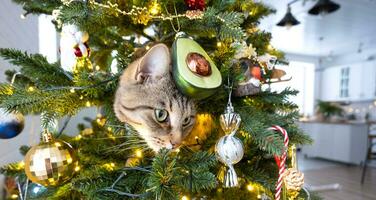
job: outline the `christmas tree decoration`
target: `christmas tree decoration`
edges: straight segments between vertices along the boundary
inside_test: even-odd
[[[235,48],[235,53],[234,58],[237,59],[246,58],[250,59],[257,56],[256,48],[254,48],[252,44],[247,45],[247,44],[244,40],[242,43],[238,42],[233,43],[231,46],[231,47]]]
[[[234,90],[234,96],[240,97],[244,96],[253,95],[259,93],[261,90],[261,84],[263,73],[262,69],[252,60],[247,58],[243,58],[241,59],[240,60],[240,64],[241,68],[244,72],[243,74],[244,78],[236,84],[236,86]]]
[[[77,166],[78,166],[78,162],[73,149],[70,144],[60,140],[54,140],[49,132],[45,131],[42,136],[42,143],[38,145],[31,148],[27,153],[25,157],[25,172],[27,176],[32,182],[40,184],[44,186],[57,186],[69,180],[73,175]]]
[[[175,40],[173,44],[172,51],[173,73],[174,79],[179,90],[184,94],[192,98],[197,99],[203,99],[208,97],[215,93],[217,89],[221,86],[222,82],[222,78],[219,71],[214,63],[202,47],[196,42],[192,39],[184,36],[184,33],[179,32],[177,35]]]
[[[296,146],[292,145],[289,150],[289,156],[291,159],[291,168],[288,168],[283,175],[284,177],[284,186],[286,187],[288,194],[288,199],[290,200],[294,200],[298,195],[304,184],[304,174],[298,170],[298,167],[296,153]]]
[[[192,20],[197,19],[202,19],[202,18],[204,14],[204,12],[200,10],[187,10],[185,14],[187,18]]]
[[[201,10],[201,11],[205,9],[205,0],[185,0],[185,2],[189,10]]]
[[[277,57],[269,54],[268,53],[257,57],[257,59],[260,65],[265,71],[270,70],[272,70],[274,67],[276,63],[277,59]]]
[[[65,25],[65,23],[62,27],[60,42],[60,58],[61,66],[64,70],[72,72],[77,63],[77,58],[90,56],[89,55],[90,53],[90,49],[88,45],[89,35],[88,33],[84,31],[80,31],[78,27],[74,25]]]
[[[275,200],[280,200],[281,197],[284,175],[286,168],[285,166],[287,157],[287,152],[286,152],[288,148],[289,139],[287,131],[281,127],[276,125],[271,127],[268,129],[280,132],[284,138],[284,146],[285,148],[281,156],[274,156],[279,170],[277,183],[276,186],[275,196]]]
[[[230,92],[228,104],[225,110],[225,113],[220,116],[220,123],[221,127],[226,135],[220,138],[215,147],[215,151],[218,158],[222,163],[229,167],[229,169],[225,175],[224,180],[224,187],[234,187],[238,186],[237,175],[233,165],[239,162],[243,158],[244,152],[243,145],[242,141],[235,136],[236,133],[240,125],[241,119],[239,114],[234,112],[234,109],[231,103],[231,92]]]
[[[15,112],[11,112],[9,113],[0,108],[0,139],[10,139],[15,137],[21,133],[24,128],[24,117],[21,113]]]

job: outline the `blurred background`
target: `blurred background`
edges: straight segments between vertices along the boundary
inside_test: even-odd
[[[301,116],[299,124],[315,141],[313,145],[299,147],[300,151],[298,157],[300,169],[305,173],[307,187],[317,191],[326,199],[333,199],[366,200],[376,199],[376,177],[375,162],[371,160],[375,157],[376,148],[372,148],[376,133],[376,59],[376,0],[337,0],[333,1],[323,0],[265,0],[265,2],[275,9],[276,13],[262,20],[259,28],[272,33],[272,44],[269,48],[274,48],[284,51],[289,62],[289,66],[279,65],[275,67],[285,71],[286,75],[281,80],[292,80],[271,84],[270,89],[278,91],[286,87],[291,87],[300,91],[299,95],[290,99],[299,105]],[[0,48],[15,48],[27,51],[31,53],[42,53],[52,62],[58,60],[59,38],[49,16],[22,16],[22,9],[8,0],[2,2],[0,6]],[[0,140],[0,166],[12,162],[18,161],[23,158],[17,149],[22,145],[33,145],[39,143],[38,135],[40,131],[40,116],[26,116],[24,132],[12,140]],[[85,122],[81,119],[85,116],[95,116],[96,111],[88,109],[83,111],[69,122],[66,132],[73,134],[77,132],[76,124]],[[5,81],[4,71],[13,67],[0,59],[0,82]],[[3,185],[0,176],[0,198]],[[270,87],[265,85],[265,90]]]

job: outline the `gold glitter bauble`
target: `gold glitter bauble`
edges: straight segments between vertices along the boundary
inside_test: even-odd
[[[78,166],[78,162],[73,149],[69,144],[63,141],[58,140],[54,140],[47,143],[42,143],[39,145],[32,147],[28,152],[25,157],[25,172],[27,176],[32,182],[40,184],[44,186],[56,186],[70,179],[74,173],[77,166]]]
[[[295,168],[290,168],[286,170],[284,174],[284,182],[288,193],[289,199],[294,199],[298,196],[299,192],[303,186],[304,184],[304,174],[297,169]]]

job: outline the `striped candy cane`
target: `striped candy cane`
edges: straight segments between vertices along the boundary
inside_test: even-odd
[[[284,146],[286,147],[282,155],[283,156],[277,157],[279,156],[275,156],[275,159],[279,169],[279,174],[277,183],[276,187],[275,200],[280,200],[282,188],[283,180],[283,175],[285,171],[285,165],[287,157],[287,152],[289,140],[288,135],[286,130],[279,126],[276,126],[276,125],[269,128],[270,130],[279,131],[284,137]]]

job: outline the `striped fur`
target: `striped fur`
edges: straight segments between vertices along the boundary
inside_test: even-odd
[[[130,64],[124,72],[120,80],[119,87],[116,93],[114,108],[116,115],[120,121],[127,123],[134,127],[142,138],[144,138],[150,148],[157,152],[164,147],[170,149],[177,148],[191,131],[195,121],[195,107],[193,101],[182,95],[177,89],[172,78],[170,62],[170,54],[168,48],[162,44],[158,44],[152,48],[141,58]],[[169,116],[165,122],[158,122],[155,115],[155,109],[167,110]]]

